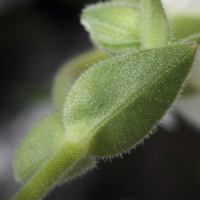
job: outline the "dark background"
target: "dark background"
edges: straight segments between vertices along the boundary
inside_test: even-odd
[[[0,91],[1,95],[0,102],[0,200],[8,200],[21,186],[14,181],[14,176],[12,168],[12,159],[15,150],[21,139],[28,131],[40,118],[53,109],[53,105],[51,99],[51,92],[52,82],[56,72],[63,63],[80,53],[92,47],[87,34],[79,22],[80,13],[84,3],[89,3],[89,1],[46,0],[42,1],[26,0],[17,1],[5,0],[0,5]],[[65,199],[82,200],[173,200],[183,200],[200,199],[200,137],[199,130],[192,126],[177,112],[171,113],[171,122],[164,127],[160,127],[157,133],[151,136],[150,140],[145,140],[144,145],[140,145],[129,154],[123,155],[123,159],[117,157],[111,161],[99,161],[98,167],[86,175],[60,187],[56,187],[46,198],[46,200],[61,200]],[[173,124],[173,130],[166,127]]]

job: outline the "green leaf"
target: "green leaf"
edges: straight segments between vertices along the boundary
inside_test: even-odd
[[[80,76],[73,86],[64,105],[63,120],[67,136],[72,141],[86,142],[89,146],[89,154],[100,157],[111,156],[117,155],[128,150],[141,141],[145,137],[146,137],[156,124],[162,118],[177,96],[192,66],[194,59],[197,46],[193,45],[177,44],[179,45],[171,45],[160,48],[131,52],[105,60],[96,64]]]
[[[57,184],[63,184],[63,183],[75,178],[78,176],[80,176],[86,173],[92,169],[96,167],[96,163],[95,158],[90,156],[87,156],[85,157],[79,161],[75,163],[70,167],[66,171],[60,178],[57,182]]]
[[[64,65],[59,71],[57,74],[53,84],[53,88],[52,90],[53,96],[53,100],[56,108],[61,114],[63,107],[63,105],[65,101],[67,95],[70,90],[71,86],[74,82],[80,75],[81,73],[87,69],[94,63],[100,60],[105,60],[108,56],[100,50],[95,49],[82,54],[74,59],[73,59],[65,64]]]
[[[108,51],[112,53],[121,53],[129,51],[133,49],[136,49],[140,47],[140,39],[138,33],[139,13],[138,8],[132,5],[133,4],[128,5],[125,3],[117,3],[113,2],[109,3],[108,2],[104,3],[101,3],[94,5],[89,6],[84,9],[81,18],[81,23],[90,34],[91,39],[95,44]]]
[[[143,47],[146,48],[161,47],[159,46],[167,45],[171,38],[170,28],[168,20],[166,16],[160,0],[141,0],[140,20],[139,27],[139,33]]]

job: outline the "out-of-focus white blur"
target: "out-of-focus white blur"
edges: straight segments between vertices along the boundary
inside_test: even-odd
[[[190,95],[181,96],[183,97],[177,99],[174,109],[174,111],[176,111],[182,116],[191,124],[200,130],[200,50],[198,50],[196,58],[192,72],[190,75],[189,81],[190,81],[196,85],[199,89],[199,93],[189,96]],[[162,1],[169,16],[173,21],[173,16],[181,15],[192,16],[196,15],[200,16],[200,0],[175,0],[177,1],[171,0],[164,0]],[[174,120],[170,120],[173,114],[168,116],[163,119],[163,127],[168,128],[166,129],[172,130],[172,126],[175,128]]]
[[[172,15],[180,13],[191,14],[193,15],[200,14],[200,0],[162,0],[163,3],[165,7],[166,8],[169,15]]]

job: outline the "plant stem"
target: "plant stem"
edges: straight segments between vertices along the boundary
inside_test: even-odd
[[[58,179],[73,163],[82,158],[85,156],[85,151],[83,151],[82,145],[75,143],[74,143],[67,141],[61,147],[48,162],[44,164],[44,165],[33,177],[19,192],[12,200],[38,200],[45,196],[55,184]]]

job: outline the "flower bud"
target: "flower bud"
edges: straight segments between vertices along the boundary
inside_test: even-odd
[[[141,0],[140,18],[139,29],[142,46],[145,48],[150,48],[159,47],[165,45],[167,45],[170,40],[171,40],[171,36],[169,23],[163,8],[160,0]]]
[[[97,45],[109,52],[118,53],[123,53],[140,47],[140,39],[138,33],[139,13],[138,8],[131,4],[121,3],[110,3],[101,3],[94,5],[89,6],[84,9],[81,18],[81,23],[90,34],[92,41]]]
[[[143,50],[135,52],[131,52],[107,59],[96,64],[80,76],[73,86],[64,106],[63,120],[68,140],[80,141],[78,143],[85,143],[88,149],[88,154],[100,157],[114,156],[128,150],[145,138],[163,116],[171,105],[179,93],[186,78],[192,66],[194,60],[196,49],[196,45],[182,44],[177,44],[151,49]]]

